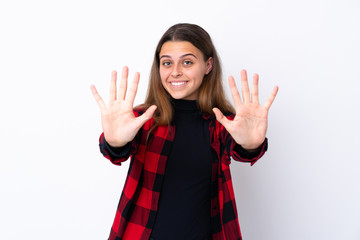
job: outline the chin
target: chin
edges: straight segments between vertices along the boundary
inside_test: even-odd
[[[169,93],[170,96],[174,99],[184,99],[182,98],[187,97],[183,94],[175,93]]]
[[[176,96],[172,95],[170,96],[174,99],[179,99],[177,100],[182,99],[185,97],[181,96]]]
[[[193,94],[195,93],[186,94],[188,93],[172,92],[174,93],[169,93],[169,94],[173,99],[177,99],[180,100],[178,99],[189,100],[195,100],[198,98]]]

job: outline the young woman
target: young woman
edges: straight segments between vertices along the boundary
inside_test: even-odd
[[[144,104],[133,109],[133,104],[139,81],[139,73],[135,74],[131,87],[127,90],[128,68],[124,67],[122,71],[119,91],[116,86],[117,72],[113,71],[110,86],[110,102],[105,104],[94,86],[90,87],[101,112],[103,133],[100,137],[100,147],[102,154],[113,163],[119,165],[130,157],[130,166],[109,238],[110,240],[145,239],[163,240],[190,239],[241,239],[240,230],[229,166],[231,158],[238,161],[254,163],[267,151],[267,141],[266,136],[268,111],[278,91],[278,86],[274,89],[264,105],[259,105],[258,90],[258,75],[254,74],[251,94],[249,89],[246,70],[241,70],[241,79],[242,99],[238,91],[233,77],[228,77],[235,108],[226,100],[222,84],[222,73],[219,59],[210,37],[206,31],[197,25],[189,24],[176,24],[168,29],[160,40],[156,49],[151,72],[147,96]]]

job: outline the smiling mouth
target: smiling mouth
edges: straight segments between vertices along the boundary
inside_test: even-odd
[[[186,81],[181,81],[177,82],[171,82],[169,83],[173,86],[182,86],[186,84],[188,82]]]

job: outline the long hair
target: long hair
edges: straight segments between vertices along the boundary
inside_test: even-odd
[[[219,58],[210,36],[203,28],[194,24],[183,23],[174,25],[167,30],[161,38],[156,48],[150,76],[147,95],[144,104],[139,107],[147,108],[153,105],[157,106],[154,116],[155,126],[162,125],[169,125],[172,123],[174,113],[173,106],[171,102],[171,97],[161,83],[160,72],[160,63],[159,54],[164,43],[168,41],[186,41],[191,43],[202,52],[205,61],[207,61],[211,56],[213,60],[213,65],[211,70],[204,78],[199,88],[197,102],[200,109],[203,113],[213,116],[214,114],[212,110],[215,106],[218,108],[224,113],[234,112],[234,109],[226,98],[222,82],[222,71]]]

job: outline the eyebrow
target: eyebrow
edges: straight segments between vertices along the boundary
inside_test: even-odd
[[[191,53],[186,53],[188,54],[181,55],[180,58],[183,58],[188,56],[192,56],[196,58],[197,59],[198,59],[195,55]],[[169,55],[163,55],[158,59],[160,59],[165,57],[170,58],[172,57]]]

